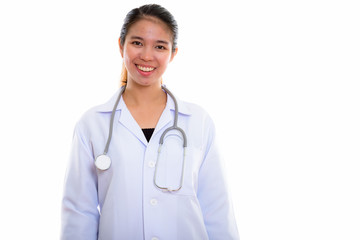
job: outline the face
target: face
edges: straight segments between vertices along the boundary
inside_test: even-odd
[[[177,51],[172,52],[172,34],[169,28],[161,21],[154,18],[145,18],[134,23],[130,28],[126,36],[125,41],[123,46],[120,45],[120,41],[119,39],[120,50],[126,68],[128,73],[128,84],[132,84],[135,83],[143,86],[147,86],[155,84],[160,84],[161,78],[167,67],[168,63],[172,61]]]

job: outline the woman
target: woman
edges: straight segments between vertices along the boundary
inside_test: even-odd
[[[70,162],[66,176],[62,210],[62,222],[61,239],[77,240],[146,239],[165,239],[170,240],[239,239],[215,142],[215,136],[213,123],[209,116],[198,106],[177,100],[166,88],[162,88],[162,75],[177,53],[177,24],[172,15],[161,6],[153,4],[134,9],[126,16],[119,40],[120,51],[123,58],[122,88],[106,103],[89,110],[76,125],[75,129]],[[159,143],[165,130],[174,125],[174,121],[182,130],[169,130],[163,138],[162,151],[158,153]],[[187,147],[183,150],[184,142]]]

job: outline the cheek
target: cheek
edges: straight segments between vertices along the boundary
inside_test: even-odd
[[[171,59],[171,55],[166,55],[168,56],[163,56],[161,59],[162,66],[166,68],[168,64],[169,64]]]
[[[136,51],[132,48],[126,45],[124,47],[123,56],[125,60],[125,58],[127,59],[131,59],[136,55]]]
[[[128,68],[130,66],[133,59],[134,59],[134,54],[136,53],[133,53],[133,52],[126,49],[123,53],[123,60],[126,66],[127,64]]]

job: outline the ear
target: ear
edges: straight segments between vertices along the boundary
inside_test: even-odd
[[[119,37],[118,42],[118,43],[120,50],[121,55],[123,58],[123,46],[121,44],[121,39]]]
[[[178,48],[175,48],[175,52],[174,50],[171,55],[170,62],[171,62],[177,53],[178,52]]]

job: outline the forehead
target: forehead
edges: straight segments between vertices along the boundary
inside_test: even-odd
[[[152,17],[146,17],[139,20],[133,24],[131,26],[126,37],[126,38],[136,36],[151,40],[166,40],[171,42],[172,40],[172,33],[168,26],[162,21],[156,18]]]

